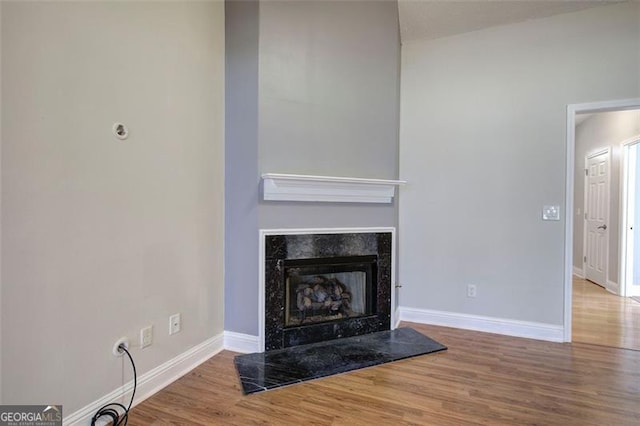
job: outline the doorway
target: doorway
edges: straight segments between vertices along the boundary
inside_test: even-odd
[[[608,287],[609,291],[618,294],[622,288],[617,285],[623,281],[620,258],[623,252],[621,244],[621,209],[617,208],[621,205],[620,187],[610,188],[611,201],[610,206],[616,206],[617,213],[611,212],[609,219],[613,226],[605,222],[607,215],[602,215],[605,220],[593,221],[593,230],[588,230],[585,221],[584,211],[576,210],[574,202],[580,195],[574,196],[575,185],[580,181],[578,172],[585,174],[582,161],[586,157],[579,154],[580,163],[576,164],[576,122],[585,115],[619,111],[640,110],[640,99],[626,100],[570,105],[567,110],[567,170],[566,189],[567,199],[565,211],[566,226],[565,233],[565,304],[564,333],[565,341],[572,341],[573,285],[574,272],[581,270],[586,274],[587,264],[580,268],[575,265],[582,266],[584,246],[581,238],[574,239],[574,233],[588,235],[591,231],[593,244],[590,249],[594,260],[592,269],[599,274],[593,281],[600,281]],[[620,138],[614,143],[603,144],[609,148],[609,167],[611,180],[617,180],[618,186],[622,178],[620,171]],[[596,251],[608,246],[605,240],[611,235],[608,262],[610,267],[606,269],[605,253]],[[597,156],[603,152],[592,152],[590,158],[597,164]],[[579,255],[580,263],[574,262],[574,254]],[[574,229],[581,229],[584,223],[584,233]],[[590,183],[597,187],[599,183],[595,181]],[[594,189],[597,201],[598,192]],[[588,262],[589,252],[585,253]],[[600,185],[607,185],[601,181]],[[579,185],[581,192],[583,186]],[[598,245],[598,239],[602,244]],[[595,164],[590,165],[598,168]]]
[[[621,225],[622,233],[621,272],[620,295],[628,297],[640,296],[640,169],[640,134],[623,142],[622,147],[622,218]]]

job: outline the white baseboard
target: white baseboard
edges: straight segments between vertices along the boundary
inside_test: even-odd
[[[584,271],[582,268],[579,268],[575,266],[573,266],[573,275],[583,279],[585,278]]]
[[[616,295],[618,295],[620,294],[619,289],[619,284],[610,280],[607,279],[605,287],[605,289],[612,293]]]
[[[564,326],[542,323],[530,322],[450,312],[400,307],[400,319],[404,321],[443,326],[486,332],[542,340],[557,342],[564,342]]]
[[[142,375],[138,377],[136,395],[133,406],[143,401],[216,354],[223,350],[223,335],[222,333],[205,341]],[[129,401],[133,387],[133,382],[131,381],[108,394],[64,418],[63,424],[67,426],[88,425],[96,411],[104,405],[116,401]]]
[[[233,332],[229,331],[224,331],[224,349],[236,352],[243,353],[248,353],[259,352],[259,337],[257,336],[240,333]]]

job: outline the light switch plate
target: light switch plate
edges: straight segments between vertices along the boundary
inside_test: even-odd
[[[542,215],[542,220],[549,221],[559,221],[560,219],[560,207],[556,205],[545,205],[543,206]]]

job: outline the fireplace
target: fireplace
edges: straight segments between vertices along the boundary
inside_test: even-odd
[[[392,232],[305,233],[264,235],[264,308],[263,323],[264,349],[267,351],[344,337],[366,334],[391,329],[391,272]]]

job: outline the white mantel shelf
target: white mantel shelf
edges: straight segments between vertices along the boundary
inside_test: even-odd
[[[287,174],[271,173],[266,173],[261,175],[264,183],[263,188],[264,200],[271,201],[334,202],[367,203],[391,203],[395,194],[395,187],[406,184],[406,181],[344,177]]]

